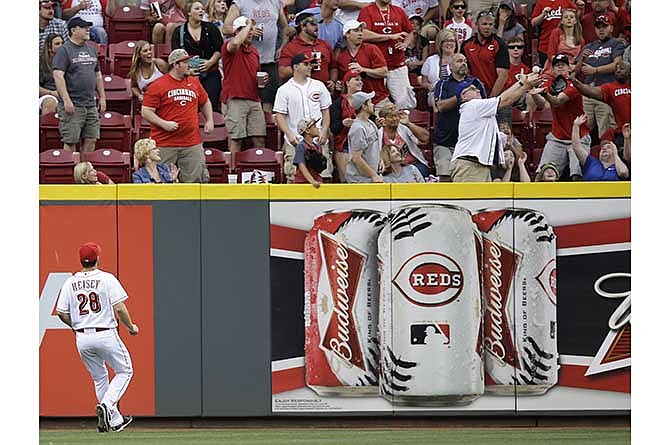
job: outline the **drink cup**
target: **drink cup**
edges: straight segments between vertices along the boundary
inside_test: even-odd
[[[257,72],[257,83],[259,88],[264,88],[269,78],[269,74],[267,72],[259,71],[261,72]]]
[[[228,174],[228,183],[231,184],[236,184],[238,181],[238,175],[236,174]]]

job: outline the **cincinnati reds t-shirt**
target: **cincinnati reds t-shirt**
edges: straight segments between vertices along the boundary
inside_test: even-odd
[[[366,23],[366,29],[379,34],[388,35],[404,32],[412,32],[412,26],[407,16],[402,8],[389,4],[386,11],[381,11],[375,3],[362,9],[359,14],[358,21]],[[388,40],[383,42],[379,42],[375,44],[382,52],[387,62],[388,69],[392,70],[405,65],[405,52],[394,47],[396,43],[403,40]]]
[[[541,52],[546,53],[548,48],[551,32],[559,25],[562,15],[562,11],[567,8],[577,10],[576,5],[570,0],[538,0],[531,14],[531,19],[541,15],[543,9],[548,6],[552,9],[540,24],[541,29],[540,33],[538,49]]]
[[[581,94],[570,80],[567,80],[567,86],[562,92],[570,97],[570,100],[558,107],[551,107],[552,117],[552,124],[551,133],[556,139],[571,141],[573,120],[578,116],[584,114],[583,105],[583,98]],[[588,125],[585,122],[580,129],[580,138],[589,133]],[[549,75],[544,85],[548,90],[555,77]]]
[[[343,49],[341,53],[337,56],[336,64],[338,71],[338,78],[342,79],[348,70],[349,63],[354,62],[365,68],[378,68],[388,65],[379,48],[372,44],[362,43],[357,53],[352,56],[348,48]],[[389,96],[389,92],[384,83],[384,78],[374,78],[365,74],[362,75],[363,83],[362,91],[367,92],[375,91],[375,95],[372,100],[375,105]]]
[[[418,15],[424,17],[429,9],[438,6],[438,0],[392,0],[392,4],[402,8],[408,17],[414,15]]]
[[[188,76],[181,80],[177,80],[171,74],[166,74],[150,84],[144,96],[143,106],[155,108],[156,114],[164,120],[178,122],[179,128],[171,133],[151,124],[151,138],[155,140],[158,147],[188,147],[201,143],[202,139],[199,132],[198,115],[198,108],[206,103],[208,96],[197,77]]]
[[[604,84],[599,87],[602,93],[603,101],[608,104],[612,108],[616,123],[619,129],[626,123],[631,123],[631,84],[629,83],[624,84],[617,81]]]

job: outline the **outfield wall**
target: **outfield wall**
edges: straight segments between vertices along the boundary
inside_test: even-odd
[[[185,184],[154,186],[40,186],[40,416],[91,416],[95,402],[92,383],[77,354],[73,334],[54,314],[58,290],[68,275],[78,270],[77,246],[93,240],[102,246],[101,268],[117,274],[129,294],[128,306],[141,331],[136,338],[119,329],[133,357],[135,376],[123,400],[123,410],[138,416],[177,417],[369,414],[385,415],[424,414],[612,414],[630,411],[630,323],[610,330],[610,319],[622,300],[602,297],[592,290],[596,280],[610,273],[630,274],[630,183],[555,184],[434,184],[324,185],[317,190],[308,185],[201,185]],[[471,210],[511,207],[532,208],[545,214],[557,233],[559,383],[545,395],[532,397],[483,396],[466,407],[450,408],[400,407],[379,397],[320,397],[304,384],[304,299],[302,242],[316,214],[335,209],[369,208],[385,211],[407,203],[447,203]],[[629,280],[610,279],[608,291],[621,293],[629,290]]]

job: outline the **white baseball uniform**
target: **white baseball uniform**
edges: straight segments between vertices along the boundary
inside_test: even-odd
[[[97,269],[85,272],[79,272],[66,280],[58,295],[57,311],[70,315],[73,329],[76,333],[76,344],[82,361],[92,377],[98,402],[107,406],[110,415],[109,424],[114,427],[124,422],[117,405],[128,386],[133,374],[133,369],[130,354],[118,334],[118,324],[114,315],[113,305],[125,301],[128,297],[126,292],[116,277],[110,273]],[[110,383],[106,364],[110,365],[115,374]]]

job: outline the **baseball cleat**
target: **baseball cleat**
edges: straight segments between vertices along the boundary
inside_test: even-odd
[[[123,416],[123,422],[120,424],[116,426],[112,426],[111,429],[114,432],[120,432],[124,430],[132,421],[133,420],[132,416]]]
[[[108,414],[107,407],[103,404],[96,405],[97,426],[98,432],[104,433],[109,431]]]

